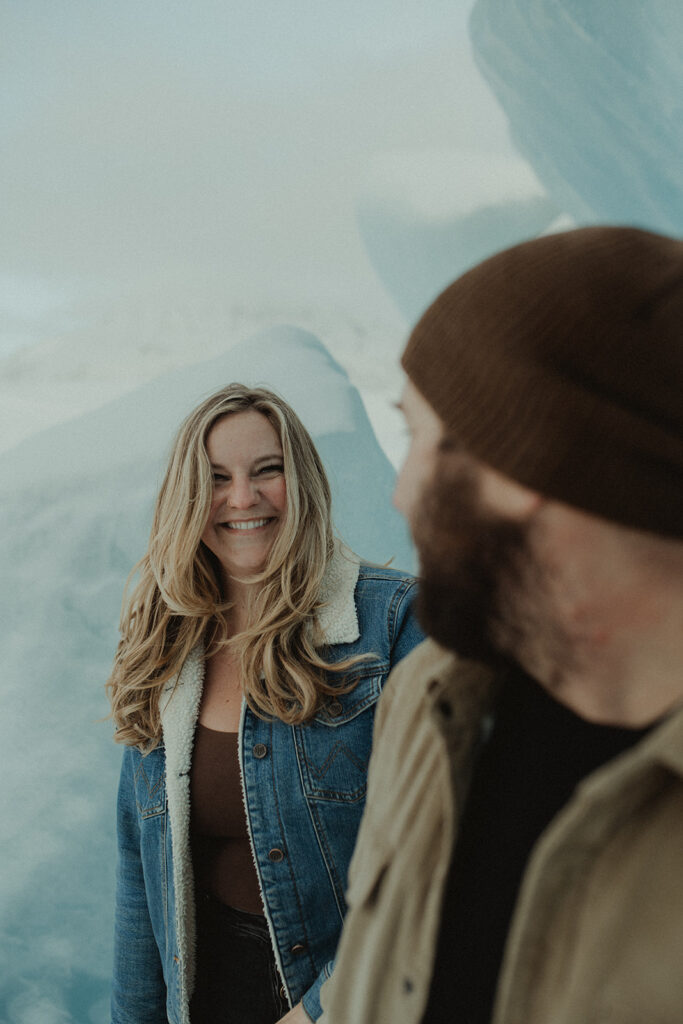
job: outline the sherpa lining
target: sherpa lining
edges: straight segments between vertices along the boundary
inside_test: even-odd
[[[194,984],[196,947],[194,885],[190,844],[190,772],[195,730],[204,680],[203,648],[198,646],[188,656],[179,675],[163,687],[161,703],[161,718],[166,761],[166,784],[169,820],[171,831],[176,913],[176,929],[180,967],[180,1002],[181,1024],[189,1024],[189,1000]]]
[[[163,688],[161,698],[161,720],[166,759],[166,784],[172,843],[177,939],[180,962],[181,996],[180,1002],[181,1024],[189,1024],[189,1001],[194,985],[196,947],[194,885],[190,844],[190,773],[195,732],[204,681],[204,651],[201,643],[193,649],[183,665],[179,674],[168,681]],[[359,574],[360,560],[349,548],[338,541],[322,582],[321,591],[322,606],[318,614],[315,635],[315,645],[353,643],[360,635],[354,593]],[[240,756],[240,777],[245,800]],[[272,924],[265,913],[272,937]],[[238,737],[241,745],[242,720]],[[252,841],[252,855],[255,859]]]
[[[316,642],[320,637],[320,644],[331,644],[350,643],[358,640],[360,636],[357,612],[354,597],[355,588],[358,580],[360,562],[358,556],[339,541],[322,581],[321,590],[321,599],[323,604],[318,613]]]

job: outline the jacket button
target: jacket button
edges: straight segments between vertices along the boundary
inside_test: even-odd
[[[291,947],[290,952],[293,955],[299,955],[307,950],[305,944],[298,943]]]
[[[274,848],[269,851],[268,856],[270,861],[275,862],[279,862],[283,860],[285,855],[281,849],[277,848]]]
[[[332,717],[338,717],[342,713],[343,709],[342,703],[338,700],[334,700],[327,706],[328,714]]]
[[[439,710],[444,718],[449,718],[452,716],[453,712],[452,704],[446,699],[442,699],[438,701],[437,706]]]
[[[266,745],[262,743],[256,743],[253,748],[253,754],[257,759],[261,759],[265,757],[268,753],[268,749]]]

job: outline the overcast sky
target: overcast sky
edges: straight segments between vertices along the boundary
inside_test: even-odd
[[[363,251],[355,223],[355,203],[370,161],[380,153],[466,146],[499,152],[508,148],[504,119],[472,62],[466,24],[472,0],[347,0],[343,3],[307,0],[196,0],[191,4],[168,0],[5,0],[2,9],[4,51],[2,79],[3,143],[0,286],[9,314],[7,339],[20,335],[21,320],[42,315],[57,303],[167,281],[175,288],[205,275],[237,300],[315,297],[365,309],[381,308],[381,291]]]

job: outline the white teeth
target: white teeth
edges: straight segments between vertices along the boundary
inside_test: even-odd
[[[268,518],[248,521],[234,521],[226,524],[229,529],[238,530],[249,530],[264,526],[269,522]]]

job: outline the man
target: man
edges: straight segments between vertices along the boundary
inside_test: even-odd
[[[413,440],[394,498],[409,522],[421,561],[423,623],[431,637],[392,674],[379,707],[365,815],[350,872],[349,911],[333,976],[323,987],[323,1024],[588,1024],[594,1022],[680,1024],[683,1013],[683,243],[630,228],[589,228],[536,239],[496,255],[449,286],[417,324],[402,359],[408,378],[402,402]]]

